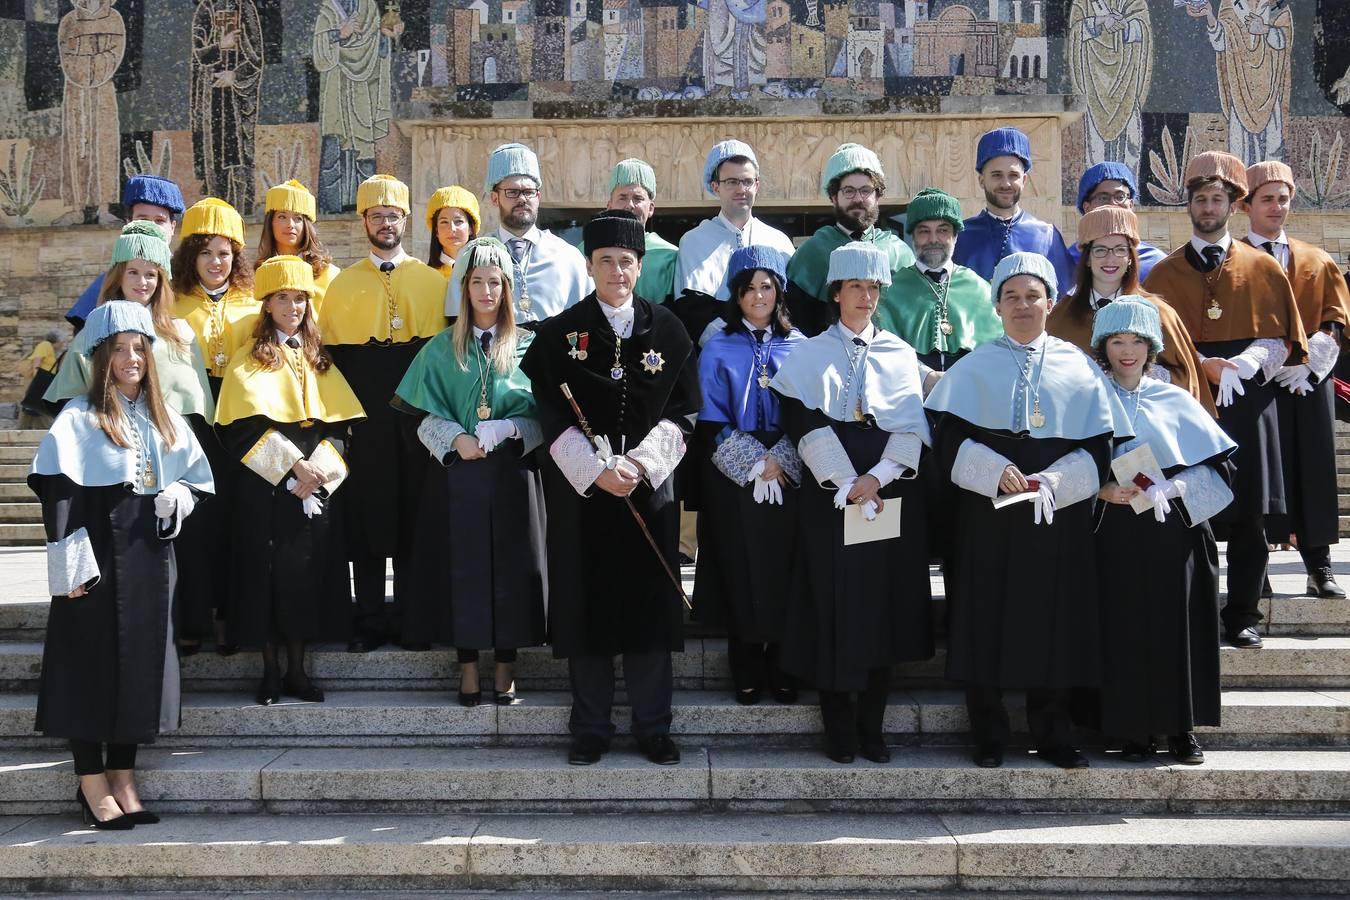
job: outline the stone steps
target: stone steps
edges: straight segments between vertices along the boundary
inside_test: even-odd
[[[473,708],[460,707],[448,691],[334,691],[320,704],[286,699],[270,708],[257,705],[250,692],[185,694],[181,728],[156,742],[163,747],[240,747],[498,746],[561,745],[566,742],[570,695],[564,692],[523,693],[512,707],[483,704]],[[1350,747],[1350,691],[1261,691],[1229,689],[1223,693],[1222,727],[1200,729],[1206,747]],[[768,701],[752,707],[739,706],[727,691],[677,691],[675,697],[672,734],[718,746],[818,746],[823,731],[814,694],[805,693],[798,704],[782,705]],[[894,691],[885,719],[885,731],[901,744],[932,746],[959,744],[967,740],[968,721],[961,692],[953,690]],[[0,748],[64,748],[64,741],[33,734],[36,694],[0,694]],[[617,699],[615,719],[621,733],[627,733],[630,713],[622,694]],[[1019,694],[1007,698],[1019,735],[1023,713]]]
[[[145,803],[164,812],[393,813],[738,810],[801,812],[809,810],[896,811],[1086,812],[1127,814],[1276,812],[1286,815],[1350,814],[1350,750],[1208,750],[1204,766],[1180,766],[1161,753],[1153,764],[1126,763],[1117,754],[1088,751],[1091,767],[1067,772],[1037,759],[1031,752],[1010,748],[1002,769],[976,769],[966,748],[896,747],[890,764],[834,764],[817,749],[708,747],[685,739],[679,766],[655,766],[639,755],[629,739],[620,739],[598,765],[569,766],[562,747],[144,748],[138,758],[137,783]],[[72,764],[65,750],[10,750],[0,774],[0,816],[74,813]]]
[[[1222,649],[1223,684],[1227,687],[1278,688],[1350,688],[1350,636],[1307,636],[1267,638],[1264,650]],[[351,654],[341,645],[319,644],[311,651],[308,671],[325,690],[450,690],[456,667],[450,650],[411,652],[390,645],[368,654]],[[260,670],[257,654],[245,653],[223,658],[207,650],[182,660],[184,691],[254,690]],[[677,690],[716,690],[731,686],[725,639],[693,638],[685,641],[686,652],[673,654],[673,674]],[[0,690],[31,690],[40,670],[42,643],[34,641],[0,641]],[[514,671],[522,690],[565,690],[568,685],[565,661],[554,659],[549,648],[524,648]],[[893,683],[896,687],[942,686],[946,652],[940,646],[933,659],[896,665]]]
[[[14,445],[0,441],[0,463],[23,467],[25,474],[32,461],[36,451],[36,445],[30,446]],[[0,434],[5,434],[1,430]]]
[[[778,896],[818,890],[832,895],[911,891],[990,895],[999,890],[1047,898],[1051,892],[1098,897],[1121,892],[1218,895],[1241,890],[1276,896],[1293,891],[1334,895],[1350,888],[1350,820],[1341,818],[942,814],[807,813],[766,818],[752,813],[512,815],[295,815],[177,816],[126,832],[94,832],[69,815],[0,819],[0,886],[12,891],[103,890],[110,892],[216,890],[237,895],[247,891],[413,891],[534,891],[553,896],[569,891],[771,892]]]
[[[33,493],[26,486],[14,485],[0,485],[0,488],[22,488],[29,496],[23,500],[17,501],[0,502],[0,523],[7,524],[23,524],[36,523],[40,525],[42,521],[40,504]]]
[[[0,521],[0,547],[22,547],[33,546],[40,547],[45,544],[45,532],[43,527],[39,508],[37,515],[32,522],[9,523]]]

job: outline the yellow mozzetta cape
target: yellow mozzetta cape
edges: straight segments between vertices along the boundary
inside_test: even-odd
[[[402,320],[402,327],[391,331],[389,299],[384,276],[367,257],[341,271],[327,289],[322,306],[322,334],[326,345],[361,345],[369,343],[404,343],[415,339],[432,337],[447,327],[444,312],[445,279],[435,270],[415,259],[407,258],[388,276],[389,288],[397,302],[397,314]]]
[[[224,425],[253,416],[261,416],[276,423],[290,423],[316,420],[333,423],[365,418],[364,410],[342,373],[334,365],[321,375],[308,366],[300,352],[279,347],[281,354],[290,356],[291,362],[274,369],[266,368],[252,356],[252,341],[248,346],[237,351],[230,361],[217,405],[216,424]],[[305,370],[304,389],[293,367],[297,357]]]
[[[228,364],[216,366],[214,356],[221,351],[229,360],[244,345],[252,346],[253,332],[261,305],[249,292],[231,287],[218,302],[224,305],[223,315],[224,319],[223,336],[218,347],[214,345],[211,320],[213,312],[212,302],[199,284],[190,294],[176,294],[174,316],[185,320],[192,329],[201,348],[209,376],[223,377]]]
[[[311,298],[311,304],[313,315],[317,318],[328,288],[341,270],[335,265],[330,264],[325,271],[314,279],[314,292]]]

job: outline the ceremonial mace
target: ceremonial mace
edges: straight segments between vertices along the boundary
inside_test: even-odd
[[[684,590],[681,582],[658,547],[650,530],[629,496],[624,496],[623,499],[646,540],[671,582],[679,593],[686,608],[693,610],[691,601]],[[559,387],[571,407],[586,438],[595,444],[596,438],[587,420],[574,397],[568,384],[564,382]]]

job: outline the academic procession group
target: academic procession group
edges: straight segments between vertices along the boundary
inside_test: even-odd
[[[122,200],[132,219],[113,244],[110,267],[69,313],[79,330],[46,395],[65,405],[39,447],[28,481],[43,503],[51,600],[35,727],[70,741],[87,821],[111,829],[158,821],[136,796],[135,750],[179,722],[178,658],[212,641],[218,651],[262,650],[258,703],[324,698],[305,670],[307,643],[340,640],[357,654],[395,640],[410,649],[456,648],[460,704],[514,703],[517,649],[545,645],[569,664],[571,764],[595,764],[611,747],[616,657],[621,657],[637,749],[655,764],[672,764],[672,653],[683,649],[684,594],[678,574],[681,507],[698,515],[693,617],[726,632],[736,701],[796,703],[800,688],[817,691],[829,759],[889,761],[883,728],[892,664],[934,654],[930,563],[941,562],[947,600],[947,677],[965,686],[975,765],[1001,766],[1011,733],[1003,691],[1024,691],[1033,750],[1047,764],[1085,768],[1075,729],[1093,730],[1130,760],[1204,761],[1194,728],[1220,724],[1219,640],[1255,649],[1269,543],[1297,542],[1314,594],[1341,597],[1328,557],[1337,529],[1331,373],[1349,312],[1343,273],[1322,249],[1285,237],[1295,182],[1287,165],[1203,152],[1185,171],[1193,239],[1168,253],[1139,241],[1133,172],[1107,161],[1082,176],[1075,244],[1019,206],[1033,156],[1025,134],[1002,127],[980,137],[976,159],[987,207],[970,219],[944,190],[928,187],[909,200],[902,236],[877,224],[887,179],[873,151],[842,144],[820,177],[836,218],[798,246],[752,213],[761,177],[753,148],[729,139],[708,152],[703,181],[721,209],[672,245],[646,229],[660,195],[652,167],[638,158],[616,162],[608,207],[585,225],[580,250],[535,224],[545,185],[534,152],[515,142],[492,151],[481,195],[458,185],[437,190],[425,211],[431,245],[420,259],[402,243],[411,210],[408,187],[387,174],[370,177],[357,192],[370,255],[339,272],[318,239],[314,196],[294,180],[269,189],[256,265],[249,260],[240,213],[215,197],[186,208],[175,183],[133,175]],[[1228,542],[1227,602],[1221,614],[1217,538]],[[501,226],[482,233],[479,196],[495,206]],[[1245,242],[1228,233],[1235,210],[1251,220]],[[386,602],[386,561],[393,559],[393,603]]]

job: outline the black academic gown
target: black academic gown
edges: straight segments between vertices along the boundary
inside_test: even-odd
[[[173,543],[158,536],[153,494],[134,494],[124,485],[80,487],[65,476],[31,475],[27,481],[42,503],[47,541],[57,542],[86,527],[102,577],[84,597],[53,596],[51,601],[38,695],[35,729],[50,737],[114,743],[152,743],[159,730],[170,610],[177,575]]]
[[[347,482],[331,495],[322,494],[323,512],[311,518],[304,515],[301,501],[285,488],[287,477],[275,486],[240,462],[268,429],[275,429],[308,458],[325,438],[341,453],[348,424],[318,422],[308,428],[293,422],[275,422],[263,416],[251,416],[217,428],[233,481],[234,497],[230,547],[233,590],[226,623],[232,642],[248,648],[279,641],[341,641],[349,637],[351,591],[342,514]]]
[[[342,489],[346,492],[346,538],[350,557],[405,558],[411,545],[428,456],[415,434],[416,422],[389,406],[403,375],[428,338],[417,338],[403,343],[340,344],[327,347],[337,368],[343,373],[368,416],[352,425],[346,457],[351,471]],[[398,598],[405,594],[400,582],[403,575],[396,565],[394,592]]]
[[[192,414],[185,418],[206,455],[215,479],[217,493],[212,502],[199,507],[184,522],[174,545],[179,574],[174,606],[176,637],[181,640],[214,640],[217,610],[224,619],[234,601],[235,579],[238,570],[233,566],[222,566],[219,561],[232,557],[232,532],[230,523],[236,499],[235,485],[238,458],[231,458],[222,446],[211,424],[200,415]],[[218,398],[222,379],[208,377],[214,398]]]
[[[1129,505],[1099,503],[1096,546],[1102,616],[1103,679],[1100,694],[1100,730],[1109,736],[1144,744],[1153,736],[1182,734],[1200,726],[1220,725],[1219,598],[1218,549],[1207,521],[1192,525],[1184,500],[1177,500],[1163,524],[1156,521],[1151,510],[1137,515]],[[1233,464],[1217,458],[1207,462],[1227,480],[1232,478]],[[1186,467],[1174,466],[1163,473],[1170,479]]]
[[[547,638],[545,615],[547,600],[544,489],[537,455],[522,455],[522,441],[517,438],[505,441],[481,460],[461,460],[456,452],[428,466],[412,547],[412,591],[406,596],[402,623],[404,641],[441,643],[465,649],[508,649],[543,645]]]
[[[1286,513],[1270,515],[1266,521],[1267,536],[1272,543],[1286,543],[1291,533],[1297,535],[1300,547],[1325,547],[1339,542],[1339,495],[1335,449],[1335,397],[1333,380],[1330,376],[1314,386],[1307,395],[1300,397],[1277,385],[1273,386],[1277,413],[1286,506]]]
[[[1098,575],[1093,533],[1095,500],[1086,500],[1055,510],[1053,524],[1034,524],[1032,502],[1023,502],[995,511],[990,498],[957,487],[954,529],[947,557],[948,639],[947,676],[953,680],[990,687],[1063,689],[1097,685],[1101,678],[1099,602],[1095,591]],[[1039,472],[1076,448],[1090,452],[1103,480],[1109,470],[1111,435],[1080,440],[1016,437],[1009,432],[983,430],[952,414],[940,416],[936,438],[936,460],[949,478],[962,441],[973,438],[1006,458],[1025,474]]]
[[[901,538],[844,546],[844,516],[832,503],[838,486],[819,484],[805,464],[800,492],[797,539],[780,661],[782,668],[819,690],[860,691],[866,688],[868,671],[908,660],[926,659],[934,655],[928,547],[923,483],[918,479],[895,479],[881,491],[882,500],[901,503]],[[798,446],[805,435],[821,427],[830,427],[842,444],[856,472],[865,473],[880,461],[891,434],[876,427],[837,421],[791,397],[780,396],[782,428]]]
[[[592,486],[586,497],[579,495],[551,460],[544,467],[548,515],[547,536],[550,632],[555,656],[564,657],[682,650],[683,608],[678,594],[623,500]],[[541,323],[520,366],[532,383],[547,446],[578,421],[558,385],[567,383],[594,433],[608,436],[616,453],[634,449],[662,419],[670,420],[682,430],[687,441],[701,401],[692,343],[679,320],[667,309],[636,297],[632,335],[621,343],[624,379],[611,379],[616,337],[592,292],[577,305]],[[678,572],[679,509],[671,478],[654,491],[645,480],[630,496],[671,570]],[[586,360],[571,358],[567,333],[589,333],[589,347]],[[642,363],[649,350],[663,355],[658,371],[649,371]]]

